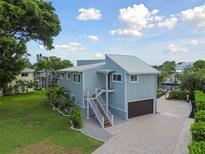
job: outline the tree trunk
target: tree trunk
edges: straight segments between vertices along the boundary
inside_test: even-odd
[[[48,89],[48,69],[47,68],[45,69],[46,75],[46,81],[45,88]]]

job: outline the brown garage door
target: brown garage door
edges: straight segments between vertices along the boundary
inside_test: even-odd
[[[128,102],[128,118],[129,118],[142,115],[146,114],[153,113],[153,99],[149,99],[149,100],[136,101],[132,102]]]

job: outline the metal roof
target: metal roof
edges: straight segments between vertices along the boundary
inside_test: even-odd
[[[58,70],[58,72],[83,72],[85,70],[93,69],[94,68],[105,65],[105,62],[101,62],[101,63],[92,64],[88,65],[84,65],[71,67],[66,68]]]
[[[25,68],[20,72],[25,73],[34,73],[36,71],[33,69],[29,68]]]
[[[128,55],[123,55],[107,54],[109,55],[105,55],[108,57],[116,63],[122,68],[130,74],[159,74],[159,71],[158,71],[138,58],[136,56]]]

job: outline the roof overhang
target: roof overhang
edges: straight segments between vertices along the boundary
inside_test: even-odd
[[[101,70],[97,70],[97,73],[100,73],[107,74],[115,71],[111,69],[103,69]]]

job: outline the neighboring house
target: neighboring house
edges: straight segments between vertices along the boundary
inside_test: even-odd
[[[20,80],[29,81],[34,81],[35,79],[35,70],[30,68],[24,68],[19,75],[16,76],[16,79],[11,82],[11,83],[9,84],[14,86],[16,83],[16,81]],[[26,91],[32,91],[35,89],[31,88],[26,88]]]
[[[18,76],[17,75],[15,80],[25,80],[29,81],[30,80],[34,81],[35,79],[35,70],[30,68],[26,68],[21,71],[21,72]]]
[[[193,62],[183,62],[176,65],[176,71],[177,73],[181,73],[187,68],[192,66],[193,64]]]
[[[60,76],[58,83],[59,87],[64,87],[69,90],[72,96],[75,100],[77,105],[81,108],[82,114],[88,118],[90,115],[95,114],[95,115],[102,127],[107,127],[113,125],[113,115],[121,118],[126,120],[133,117],[145,114],[152,113],[156,113],[157,83],[157,75],[159,72],[150,66],[134,56],[126,55],[117,55],[109,54],[105,56],[105,60],[89,60],[91,61],[86,60],[78,61],[79,66],[72,67],[59,70]]]
[[[37,78],[39,82],[40,87],[42,88],[46,88],[46,70],[44,69],[43,69],[37,72]],[[47,71],[48,79],[48,86],[56,85],[57,83],[57,79],[55,74],[57,74],[49,69]]]

